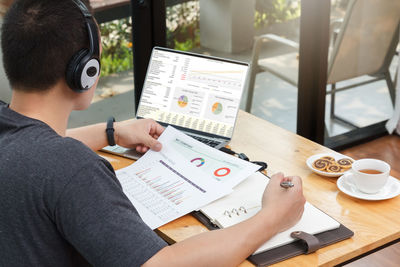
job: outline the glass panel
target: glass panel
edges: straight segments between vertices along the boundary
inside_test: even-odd
[[[1,61],[0,68],[0,100],[5,101],[3,102],[9,103],[11,99],[11,92],[9,84],[4,71],[2,57],[2,52],[0,47],[0,63]],[[3,22],[3,17],[8,8],[12,1],[8,0],[9,1],[0,1],[0,28]]]
[[[97,122],[104,122],[110,115],[114,115],[118,121],[134,117],[133,68],[132,40],[131,35],[132,24],[127,12],[119,12],[122,10],[126,10],[130,11],[129,2],[121,0],[117,7],[110,5],[109,7],[102,2],[90,1],[96,18],[106,22],[100,23],[102,45],[103,47],[101,60],[102,68],[101,76],[91,105],[87,110],[72,112],[69,122],[69,127],[76,127]],[[3,69],[3,64],[0,64],[0,99],[6,102],[11,101],[11,91]],[[0,1],[0,23],[5,12],[12,1]],[[102,19],[96,16],[101,13]],[[2,60],[1,53],[0,54],[0,60]],[[124,7],[125,4],[125,9],[120,9]]]
[[[252,61],[253,48],[255,37],[265,34],[272,34],[286,38],[291,41],[298,42],[299,34],[300,0],[252,0],[248,1],[238,0],[199,0],[197,1],[167,1],[167,44],[171,48],[248,62]],[[297,87],[270,72],[264,72],[257,75],[255,79],[253,100],[251,112],[255,115],[294,132],[296,131],[297,96]],[[269,59],[283,73],[288,74],[289,78],[297,80],[298,66],[298,55],[296,49],[278,42],[266,39],[261,45],[259,59]],[[246,89],[243,95],[240,107],[245,110],[248,90]],[[285,60],[283,65],[281,60]]]
[[[335,87],[338,91],[333,98],[328,94],[326,98],[326,124],[329,137],[333,137],[386,120],[392,116],[393,108],[391,96],[388,88],[393,86],[391,83],[394,79],[399,57],[393,56],[399,39],[394,37],[398,32],[398,24],[400,16],[400,1],[387,1],[365,0],[361,1],[343,0],[332,0],[331,18],[332,16],[330,56],[328,63],[328,91]],[[351,87],[350,89],[341,91],[341,88]],[[334,111],[330,106],[334,102]]]
[[[134,90],[132,39],[132,21],[130,17],[130,2],[126,0],[112,1],[98,1],[90,0],[91,7],[100,26],[102,46],[101,67],[101,75],[91,106],[85,111],[72,111],[69,122],[69,127],[76,127],[98,122],[104,122],[109,116],[113,115],[117,120],[122,120],[129,119],[134,117]]]

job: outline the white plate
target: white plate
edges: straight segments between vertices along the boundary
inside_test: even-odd
[[[344,158],[348,158],[354,161],[353,159],[347,156],[343,155],[339,153],[323,153],[321,154],[317,154],[309,157],[306,161],[306,165],[314,172],[320,175],[330,177],[338,177],[344,174],[346,172],[334,172],[336,173],[330,172],[321,171],[319,170],[314,168],[313,166],[313,162],[316,160],[325,156],[329,156],[334,158],[336,160]]]
[[[378,192],[374,194],[367,194],[360,191],[355,186],[352,182],[352,173],[348,172],[342,176],[337,180],[337,185],[340,191],[350,196],[361,199],[368,200],[380,200],[389,199],[398,196],[400,193],[400,181],[392,176],[389,176],[388,180],[384,187]]]

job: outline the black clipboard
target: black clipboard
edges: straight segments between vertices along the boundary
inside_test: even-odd
[[[285,260],[302,254],[306,254],[308,249],[307,244],[301,240],[297,240],[293,242],[273,249],[265,251],[255,255],[250,255],[247,259],[251,262],[257,266],[265,266]],[[355,234],[351,230],[344,226],[345,225],[340,224],[339,228],[327,231],[314,235],[319,241],[320,247],[324,247],[329,245],[350,238]],[[209,221],[209,220],[204,214],[199,211],[193,211],[191,214],[203,224],[210,230],[215,230],[220,228]]]

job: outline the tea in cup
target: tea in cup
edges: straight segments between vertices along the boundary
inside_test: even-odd
[[[377,193],[381,189],[383,188],[387,181],[389,177],[390,171],[390,165],[383,161],[375,159],[361,159],[356,161],[352,165],[352,179],[357,189],[364,193],[371,194]]]

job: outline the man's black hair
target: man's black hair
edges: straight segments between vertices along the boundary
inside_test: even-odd
[[[57,83],[61,79],[65,79],[66,68],[73,55],[81,49],[89,47],[88,35],[83,16],[76,4],[71,0],[15,0],[4,17],[1,33],[1,43],[3,54],[3,61],[5,72],[13,89],[24,91],[42,91],[46,90]]]

